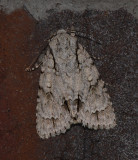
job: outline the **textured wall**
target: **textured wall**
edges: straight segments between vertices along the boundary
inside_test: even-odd
[[[102,10],[100,11],[107,10],[116,10],[120,8],[124,8],[125,9],[130,13],[137,17],[138,17],[138,1],[136,0],[113,0],[38,0],[9,0],[0,0],[0,5],[9,13],[17,9],[22,7],[28,10],[33,17],[38,20],[40,19],[44,19],[50,15],[51,13],[51,11],[55,11],[70,10],[76,12],[82,12],[86,9],[90,9],[89,10],[93,9]]]
[[[0,160],[71,160],[69,159],[77,160],[135,160],[136,158],[135,148],[136,134],[136,54],[137,48],[136,44],[137,34],[137,20],[132,14],[123,9],[112,11],[87,10],[83,12],[65,11],[60,11],[50,10],[47,19],[43,19],[38,21],[31,16],[25,9],[18,9],[9,14],[3,11],[0,12],[0,96]],[[92,35],[95,40],[101,41],[102,45],[93,42],[86,39],[79,38],[79,41],[85,48],[94,60],[103,80],[107,83],[106,86],[111,97],[117,118],[117,125],[114,129],[108,130],[90,130],[79,125],[72,126],[71,129],[64,134],[47,140],[41,140],[36,132],[36,115],[36,102],[40,69],[30,73],[23,71],[37,54],[37,52],[42,49],[43,40],[59,29],[70,27],[73,22],[76,30],[82,31],[89,35]]]

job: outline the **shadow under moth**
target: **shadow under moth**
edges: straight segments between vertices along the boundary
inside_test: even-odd
[[[43,139],[55,136],[66,132],[66,130],[70,128],[71,124],[75,124],[80,123],[84,126],[86,126],[91,129],[108,129],[112,128],[116,125],[115,118],[114,109],[112,108],[112,104],[110,100],[110,96],[106,93],[107,89],[104,87],[104,83],[99,77],[99,73],[90,56],[86,50],[78,43],[77,38],[74,33],[68,34],[64,29],[58,31],[56,35],[51,38],[48,45],[44,55],[41,58],[41,72],[40,77],[37,104],[36,123],[37,123],[36,127],[38,135]]]

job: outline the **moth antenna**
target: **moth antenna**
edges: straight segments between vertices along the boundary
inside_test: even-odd
[[[77,36],[81,38],[85,38],[94,42],[100,45],[102,45],[102,43],[93,39],[91,36],[88,36],[82,32],[80,32],[76,31],[75,34]]]
[[[71,33],[72,36],[77,36],[81,38],[85,38],[94,42],[100,45],[102,45],[102,43],[93,39],[92,37],[88,35],[88,36],[82,32],[77,31],[76,32],[74,27],[72,24],[71,29],[67,29],[67,33]]]

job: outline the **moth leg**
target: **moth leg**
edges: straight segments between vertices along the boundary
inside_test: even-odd
[[[39,54],[38,56],[34,58],[30,65],[24,70],[27,71],[32,71],[33,70],[33,66],[37,61],[39,57]]]
[[[24,70],[28,72],[29,72],[34,70],[40,67],[41,64],[43,63],[42,60],[44,56],[45,52],[43,51],[41,51],[39,55],[33,59],[33,60],[29,66]]]
[[[42,50],[41,50],[39,55],[33,59],[32,63],[24,70],[29,72],[34,70],[40,67],[40,66],[43,62],[42,61],[43,58],[45,53],[43,53],[46,48],[47,48],[49,40],[50,42],[51,40],[55,35],[56,37],[56,33],[53,35],[49,37],[51,38],[47,39],[44,39],[44,43],[47,43],[45,47],[45,45],[40,45],[43,46]]]

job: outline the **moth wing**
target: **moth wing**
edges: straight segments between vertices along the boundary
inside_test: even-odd
[[[109,105],[106,109],[100,112],[91,113],[87,111],[86,111],[83,109],[80,110],[78,120],[79,118],[79,121],[84,125],[82,126],[86,126],[91,129],[93,128],[96,129],[109,129],[115,127],[116,123],[115,120],[115,116],[113,108],[110,106]]]
[[[104,88],[104,82],[101,80],[99,80],[99,73],[97,69],[89,55],[87,51],[79,44],[77,53],[78,57],[79,65],[83,67],[81,68],[82,72],[82,79],[86,80],[85,81],[85,88],[83,88],[83,93],[80,97],[81,106],[79,106],[78,118],[78,122],[83,124],[84,126],[88,126],[88,128],[92,128],[96,129],[100,128],[104,128],[108,129],[113,127],[116,125],[115,121],[115,117],[114,110],[112,107],[112,103],[110,102],[110,98],[108,94],[106,92],[106,88]]]
[[[110,101],[110,97],[109,96],[105,91],[105,89],[99,84],[104,82],[100,80],[98,82],[97,89],[98,91],[93,90],[91,89],[86,103],[82,103],[81,109],[80,110],[78,114],[78,121],[82,123],[84,127],[85,126],[86,126],[91,129],[91,128],[98,129],[107,129],[112,128],[116,125],[115,118],[114,110]],[[99,89],[102,90],[102,94],[98,93]]]
[[[52,87],[54,83],[55,75],[54,62],[51,54],[50,51],[47,51],[46,55],[43,60],[43,63],[41,69],[42,72],[40,76],[39,85],[40,87],[38,91],[37,108],[36,107],[37,111],[36,115],[37,117],[36,123],[37,121],[37,127],[36,125],[37,131],[38,133],[41,138],[48,138],[52,136],[58,135],[61,133],[65,133],[65,132],[69,127],[70,129],[71,118],[69,112],[67,112],[66,107],[66,106],[58,104],[53,94],[54,90],[52,93]]]
[[[66,129],[70,128],[70,116],[63,106],[58,105],[54,100],[51,94],[47,95],[44,95],[46,94],[41,92],[43,92],[40,88],[39,93],[39,99],[37,100],[43,99],[42,102],[38,102],[37,107],[37,115],[36,113],[37,118],[36,123],[37,121],[37,131],[40,137],[43,138],[48,138],[52,136],[59,135],[61,133],[65,133]]]

